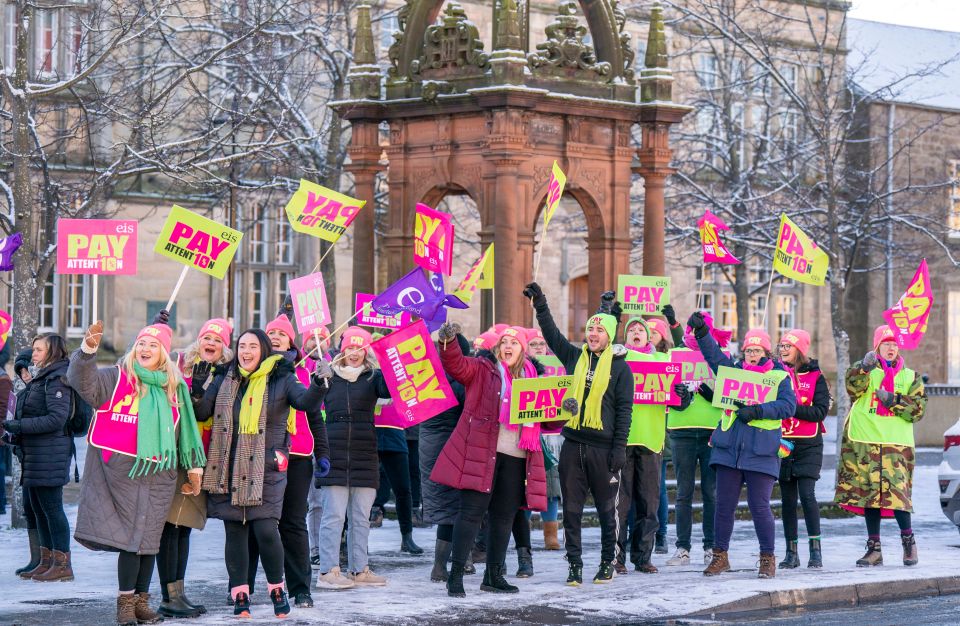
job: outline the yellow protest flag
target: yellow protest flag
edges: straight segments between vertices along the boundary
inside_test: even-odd
[[[285,212],[293,230],[335,243],[350,225],[364,205],[366,201],[355,199],[306,180],[301,179],[299,188],[286,205]]]
[[[488,288],[481,285],[487,278],[486,274],[489,274],[490,289],[492,288],[493,270],[493,244],[490,244],[483,254],[470,268],[453,293],[456,296],[465,303],[469,303],[478,288]]]
[[[782,213],[776,249],[774,253],[773,269],[777,272],[786,277],[808,284],[820,286],[824,285],[829,264],[829,257],[815,242],[784,214]]]
[[[566,182],[566,176],[555,160],[552,167],[552,172],[548,187],[544,218],[544,233],[559,204]]]

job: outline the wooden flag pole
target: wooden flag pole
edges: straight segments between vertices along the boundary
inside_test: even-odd
[[[92,301],[91,305],[92,311],[92,317],[93,323],[99,321],[98,316],[98,280],[99,274],[93,274],[92,281]]]
[[[362,306],[342,324],[330,333],[331,338],[343,329],[364,310]],[[298,367],[304,364],[311,355],[319,349],[319,340],[315,348],[305,355],[296,365]]]
[[[771,270],[771,274],[769,282],[766,296],[764,312],[761,325],[762,329],[766,330],[767,315],[769,309],[772,286],[776,273],[774,270]]]
[[[322,262],[330,253],[333,249],[337,242],[332,242],[328,249],[321,257],[314,268],[311,273],[316,273],[320,269]]]
[[[696,303],[696,310],[700,311],[702,307],[702,295],[706,264],[705,259],[702,266]]]
[[[189,266],[184,266],[178,280],[170,297],[165,307],[165,310],[170,311],[171,308],[175,300],[182,285],[189,270]]]

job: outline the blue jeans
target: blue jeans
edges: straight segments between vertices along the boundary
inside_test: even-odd
[[[369,517],[377,489],[364,487],[324,486],[320,491],[322,512],[319,549],[320,565],[320,573],[327,573],[334,567],[339,566],[340,542],[346,517],[350,520],[347,535],[348,559],[348,572],[361,572],[368,564]]]
[[[700,484],[703,506],[703,546],[706,551],[714,546],[714,530],[716,507],[716,472],[709,466],[711,449],[709,443],[712,431],[707,429],[686,429],[681,432],[669,431],[675,470],[677,478],[676,517],[677,538],[676,547],[690,550],[692,530],[692,501],[695,488],[697,466],[699,465],[701,480]]]

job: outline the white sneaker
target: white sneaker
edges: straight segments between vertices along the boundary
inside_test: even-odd
[[[357,584],[352,580],[343,576],[339,567],[333,567],[329,572],[319,575],[316,585],[318,589],[335,590],[343,590],[352,588]]]
[[[705,549],[704,552],[704,565],[708,565],[712,562],[713,556],[713,552],[712,548],[710,549]]]
[[[678,548],[675,554],[665,562],[667,566],[684,566],[690,564],[690,560],[689,551],[682,548]]]
[[[352,573],[349,575],[354,584],[366,586],[384,586],[387,584],[387,580],[383,577],[374,574],[367,565],[361,572],[356,573]]]

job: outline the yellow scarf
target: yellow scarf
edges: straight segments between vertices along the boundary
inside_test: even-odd
[[[602,431],[603,427],[601,412],[602,399],[609,384],[613,357],[612,345],[608,346],[599,356],[598,363],[595,369],[589,394],[584,404],[585,381],[590,367],[591,354],[585,344],[582,349],[582,353],[575,367],[573,383],[573,393],[580,407],[580,414],[570,419],[567,425],[571,428],[579,430],[580,426]]]
[[[263,360],[255,372],[248,372],[242,368],[238,368],[241,376],[248,379],[248,384],[241,401],[241,405],[239,417],[239,434],[255,435],[259,433],[259,422],[263,407],[263,402],[269,375],[274,369],[277,364],[283,357],[279,355],[273,355]],[[290,419],[288,416],[288,429]]]

